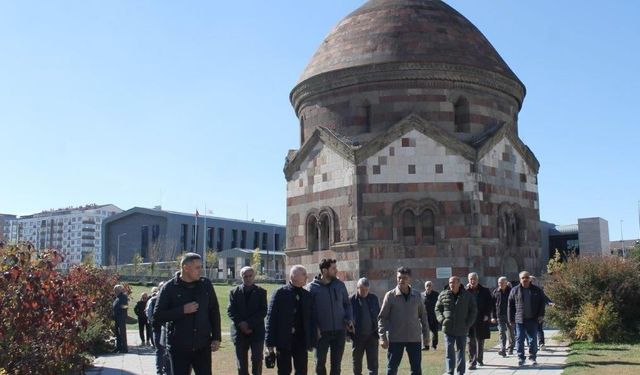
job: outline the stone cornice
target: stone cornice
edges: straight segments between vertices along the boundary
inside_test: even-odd
[[[498,73],[470,66],[441,63],[405,63],[399,62],[360,66],[322,73],[298,83],[293,89],[290,95],[290,100],[297,115],[303,102],[314,96],[338,89],[354,85],[388,81],[411,80],[446,81],[455,82],[458,86],[471,85],[478,85],[502,92],[514,98],[521,108],[526,91],[523,84]]]
[[[325,144],[345,159],[353,163],[355,160],[355,156],[354,149],[341,140],[331,131],[323,127],[318,127],[313,133],[291,160],[287,159],[284,168],[284,173],[287,181],[290,181],[293,173],[299,169],[301,164],[311,152],[317,143],[321,142]]]
[[[536,157],[527,145],[522,142],[516,132],[516,128],[514,123],[507,123],[502,125],[500,129],[487,140],[477,151],[477,159],[480,160],[490,151],[494,148],[496,144],[506,137],[511,142],[515,149],[525,161],[530,168],[537,174],[539,172],[540,164]]]
[[[359,164],[405,134],[414,129],[420,132],[449,149],[472,161],[476,158],[476,150],[472,147],[456,138],[440,128],[428,122],[418,115],[413,114],[408,116],[394,125],[384,133],[378,136],[356,151],[356,163]]]

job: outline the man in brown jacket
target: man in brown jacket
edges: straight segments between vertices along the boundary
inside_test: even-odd
[[[397,287],[386,293],[378,319],[380,342],[381,347],[388,350],[388,356],[387,375],[396,375],[400,364],[403,353],[406,349],[409,358],[411,375],[421,374],[421,348],[422,338],[429,334],[429,329],[426,310],[421,298],[420,291],[411,289],[411,270],[405,267],[397,269]]]

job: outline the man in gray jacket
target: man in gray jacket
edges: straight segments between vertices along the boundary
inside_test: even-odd
[[[337,267],[335,259],[322,259],[319,266],[321,274],[306,286],[312,297],[312,314],[315,318],[318,336],[316,351],[316,375],[327,375],[325,363],[328,351],[331,350],[330,375],[337,375],[341,374],[341,362],[345,347],[346,331],[353,332],[354,328],[352,314],[352,307],[345,284],[337,278]]]
[[[477,311],[475,299],[461,286],[460,279],[456,276],[449,278],[449,289],[441,292],[436,303],[435,310],[437,321],[442,324],[442,329],[444,334],[446,349],[445,347],[446,355],[445,362],[447,374],[454,374],[454,370],[459,374],[465,374],[465,347],[468,333],[470,328],[475,322]]]
[[[411,375],[421,374],[421,340],[429,334],[429,329],[426,310],[419,291],[411,288],[411,272],[409,268],[402,267],[397,270],[397,286],[385,294],[378,320],[380,344],[383,349],[388,349],[387,375],[396,375],[405,349],[410,361]]]

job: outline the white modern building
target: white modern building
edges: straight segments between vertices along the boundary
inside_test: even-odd
[[[80,263],[85,259],[92,258],[94,263],[101,264],[102,256],[102,221],[108,217],[123,211],[116,206],[111,204],[101,205],[91,204],[85,206],[51,210],[29,215],[21,216],[3,221],[2,236],[5,242],[12,243],[23,241],[28,241],[32,243],[39,249],[46,249],[51,248],[60,250],[65,256],[65,260],[61,267],[65,269],[74,264]]]

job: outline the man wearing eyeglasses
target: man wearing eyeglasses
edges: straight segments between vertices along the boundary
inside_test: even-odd
[[[526,270],[519,273],[520,284],[514,287],[509,295],[508,304],[508,316],[510,324],[515,325],[516,335],[516,345],[519,361],[519,366],[524,366],[526,358],[524,348],[525,334],[530,344],[529,357],[529,363],[533,366],[537,365],[536,357],[537,353],[537,337],[538,325],[543,321],[545,313],[544,293],[540,288],[532,284],[530,274]]]

